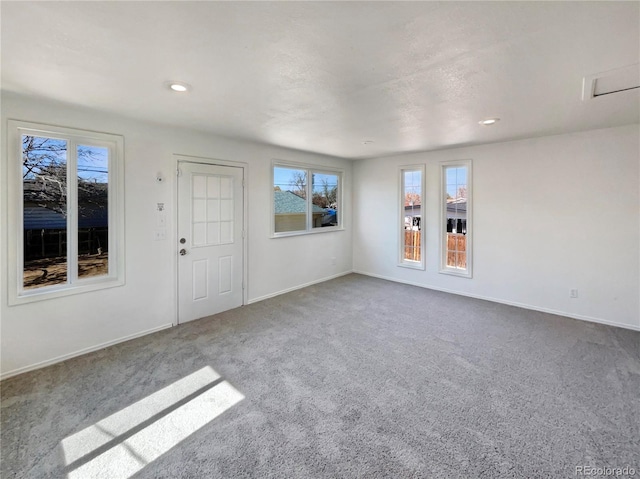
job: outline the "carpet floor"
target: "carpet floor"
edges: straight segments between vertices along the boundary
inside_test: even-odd
[[[630,468],[640,477],[640,333],[443,293],[353,274],[123,343],[1,382],[1,477],[6,478],[271,478],[404,478],[437,477],[464,478],[575,478],[577,467]]]

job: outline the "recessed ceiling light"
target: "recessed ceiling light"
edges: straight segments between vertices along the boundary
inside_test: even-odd
[[[479,121],[479,124],[487,126],[489,125],[493,125],[494,124],[500,120],[499,118],[489,118]]]
[[[181,82],[177,82],[171,81],[173,82],[168,82],[168,87],[172,90],[176,92],[186,92],[190,90],[190,86],[188,84]]]

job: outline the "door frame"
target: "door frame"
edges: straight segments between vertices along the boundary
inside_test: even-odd
[[[243,306],[248,304],[248,237],[249,233],[248,224],[248,188],[246,187],[248,183],[248,163],[216,159],[180,154],[173,154],[174,159],[173,164],[173,202],[172,225],[173,223],[171,244],[172,250],[174,286],[175,297],[174,299],[175,309],[173,326],[181,325],[179,315],[179,290],[178,247],[179,243],[178,218],[178,172],[181,163],[192,163],[201,164],[209,166],[221,166],[238,168],[242,168],[243,188],[243,228],[244,234],[242,240],[243,261],[242,270],[242,282],[243,286],[242,303]]]

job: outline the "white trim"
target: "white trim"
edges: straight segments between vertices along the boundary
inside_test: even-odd
[[[326,233],[345,230],[344,210],[343,205],[343,187],[345,175],[345,171],[340,168],[328,167],[305,163],[298,163],[284,160],[272,159],[270,174],[271,179],[270,204],[270,229],[269,238],[273,239],[277,238],[322,233]],[[307,202],[306,229],[293,231],[279,232],[275,232],[275,208],[274,183],[275,179],[274,170],[278,166],[288,168],[305,170],[308,175],[307,179],[306,192],[308,199],[312,194],[312,177],[313,173],[326,174],[334,174],[338,176],[337,202],[338,218],[338,226],[327,228],[313,228],[312,223],[312,214],[313,202],[304,200]]]
[[[122,135],[9,119],[7,123],[7,133],[9,149],[7,155],[8,170],[7,179],[8,201],[8,249],[9,253],[8,296],[8,305],[12,306],[125,285],[125,242],[124,230],[125,224],[124,191],[124,139]],[[15,159],[22,155],[22,133],[60,139],[67,141],[67,171],[75,171],[77,164],[77,145],[85,145],[103,147],[109,150],[108,194],[109,208],[108,231],[109,243],[108,274],[93,278],[77,278],[77,177],[67,178],[67,216],[69,223],[67,230],[67,238],[76,238],[72,241],[67,240],[67,281],[63,284],[58,284],[30,290],[24,290],[22,281],[23,269],[23,193],[22,164]],[[12,228],[19,230],[12,235]]]
[[[354,270],[353,273],[399,283],[447,293],[462,296],[518,307],[524,309],[541,312],[583,321],[607,325],[636,331],[640,331],[640,325],[636,326],[593,317],[575,314],[553,309],[540,307],[532,305],[480,295],[452,290],[400,279],[358,270]]]
[[[157,332],[166,329],[171,328],[173,324],[166,324],[161,326],[102,343],[91,347],[84,348],[80,350],[26,366],[13,370],[7,372],[0,375],[0,381],[20,374],[39,369],[55,364],[102,349],[121,343]]]
[[[333,227],[329,228],[315,228],[311,230],[305,230],[286,232],[281,232],[270,235],[270,239],[289,237],[301,236],[317,234],[321,234],[338,231],[345,231],[345,228]],[[276,220],[275,219],[275,215],[272,215],[272,221]]]
[[[473,275],[473,235],[474,231],[473,222],[473,182],[472,159],[456,160],[442,161],[439,163],[440,167],[440,213],[439,217],[440,223],[440,237],[439,241],[440,251],[440,260],[439,273],[446,274],[471,279]],[[467,268],[463,270],[446,266],[447,256],[447,234],[446,221],[447,217],[446,184],[446,175],[445,170],[450,167],[467,167],[467,186],[466,219],[467,228],[466,237],[466,260]]]
[[[398,266],[411,269],[422,270],[426,270],[426,242],[424,237],[425,229],[425,204],[426,178],[426,166],[423,164],[415,165],[402,165],[398,167],[399,177],[399,217],[396,222],[399,231],[398,236],[399,240],[398,247]],[[405,232],[404,228],[405,208],[404,173],[410,171],[421,171],[421,184],[420,186],[421,206],[420,228],[421,234],[420,240],[421,244],[421,261],[404,260],[404,250]]]
[[[67,287],[70,285],[78,284],[78,240],[78,233],[79,229],[78,224],[79,216],[78,209],[78,169],[78,147],[80,143],[76,140],[72,140],[67,142],[67,199],[66,203],[67,217]],[[20,288],[20,295],[26,295],[29,293]],[[109,197],[109,187],[107,190],[107,205]],[[111,147],[107,149],[111,153]],[[75,174],[68,174],[73,171]],[[70,238],[75,239],[70,242]],[[108,221],[108,227],[111,226]]]
[[[180,162],[197,163],[208,165],[233,167],[242,169],[243,173],[243,228],[244,232],[243,239],[243,305],[248,304],[249,279],[248,272],[248,240],[249,236],[248,205],[248,189],[249,166],[247,162],[234,161],[200,157],[174,153],[173,193],[174,201],[172,218],[173,230],[173,249],[176,253],[179,249],[178,244],[178,178],[177,171],[179,170]],[[174,325],[179,325],[179,304],[178,259],[177,254],[173,254],[173,276],[175,281],[174,294],[175,316]]]
[[[252,304],[284,294],[297,290],[302,289],[309,286],[327,281],[353,273],[355,271],[349,270],[344,272],[343,272],[309,282],[289,288],[265,295],[249,300],[248,304]]]
[[[408,260],[404,260],[404,262],[398,263],[397,266],[399,267],[416,270],[423,271],[426,269],[423,263],[421,262]]]

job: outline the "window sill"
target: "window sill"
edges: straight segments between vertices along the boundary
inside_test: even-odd
[[[272,233],[270,237],[272,239],[286,237],[296,236],[311,235],[328,233],[332,232],[345,231],[345,228],[341,227],[325,227],[323,228],[318,228],[311,230],[286,232]]]
[[[426,269],[425,264],[424,264],[420,262],[401,262],[396,265],[399,267],[410,269],[420,270],[424,271]]]
[[[463,271],[454,269],[446,268],[445,269],[441,269],[439,272],[440,274],[444,274],[470,279],[472,278],[472,273],[468,271]]]
[[[95,280],[82,284],[71,286],[66,285],[46,287],[46,288],[30,290],[26,291],[21,294],[11,297],[9,301],[9,306],[13,306],[35,302],[59,298],[88,292],[92,292],[122,286],[126,283],[123,279],[115,278],[103,278],[105,279]]]

